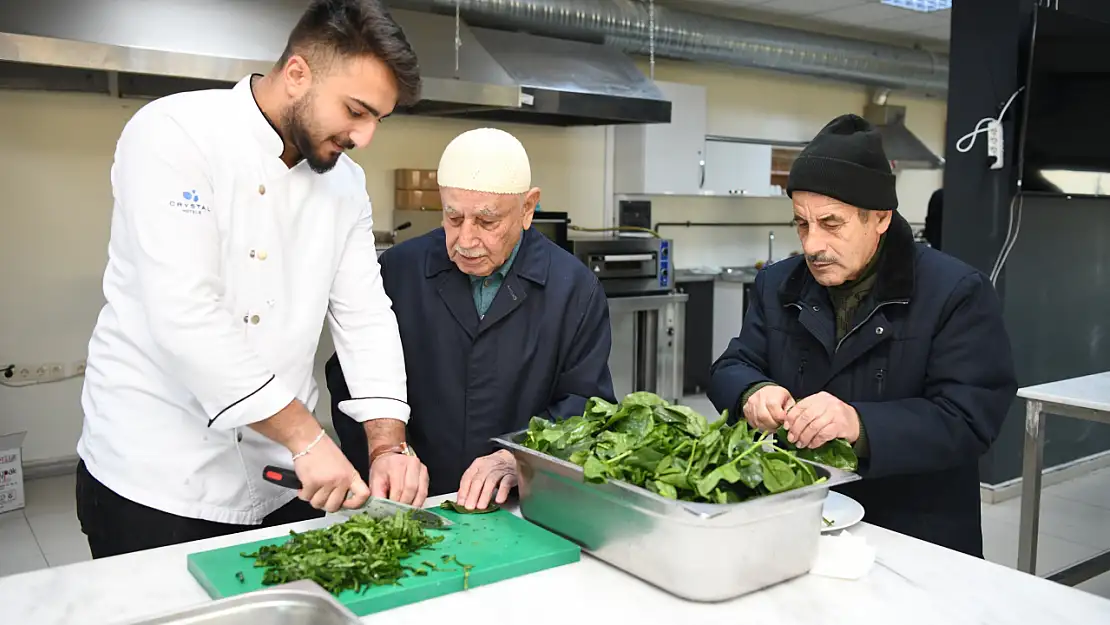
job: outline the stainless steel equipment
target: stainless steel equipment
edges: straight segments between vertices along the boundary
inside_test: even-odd
[[[666,239],[637,237],[596,236],[571,238],[568,243],[573,254],[588,266],[600,280],[607,296],[637,295],[671,291],[673,286],[671,271],[671,253],[672,241]]]
[[[258,591],[214,601],[135,622],[130,625],[356,625],[360,622],[356,616],[316,583],[309,581],[298,581]]]
[[[525,432],[517,432],[494,439],[495,443],[511,451],[520,466],[520,507],[523,517],[575,542],[592,555],[677,596],[694,601],[720,601],[734,598],[807,573],[815,558],[822,520],[822,507],[830,487],[859,479],[858,475],[814,463],[819,476],[828,478],[823,483],[731,505],[678,502],[622,482],[585,484],[580,466],[519,446]]]
[[[289,33],[300,18],[307,2],[256,0],[178,3],[167,0],[83,0],[78,13],[69,0],[37,0],[0,13],[0,85],[7,88],[88,91],[143,98],[231,84],[252,72],[267,73],[280,56]],[[413,106],[397,107],[405,113],[560,126],[587,126],[632,123],[669,123],[672,105],[629,56],[609,45],[473,27],[455,17],[453,8],[449,15],[399,10],[391,11],[420,60],[421,100]]]
[[[690,295],[682,293],[659,294],[616,297],[608,297],[612,338],[609,365],[617,398],[634,391],[651,391],[671,402],[678,402],[682,395],[682,382],[685,354],[685,307]]]

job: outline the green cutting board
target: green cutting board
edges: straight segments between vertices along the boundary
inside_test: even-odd
[[[427,576],[406,576],[395,586],[373,586],[362,592],[344,591],[336,598],[359,617],[464,590],[464,572],[454,563],[442,564],[442,556],[453,555],[462,563],[473,565],[465,585],[472,588],[574,562],[581,558],[578,546],[504,510],[482,515],[468,515],[437,509],[436,512],[454,521],[455,525],[445,530],[429,530],[444,535],[444,540],[411,556],[406,563],[414,567],[429,568],[421,563],[427,561],[449,569],[444,571],[430,570]],[[275,538],[190,554],[187,558],[189,571],[212,598],[218,599],[262,589],[263,568],[254,568],[252,558],[241,557],[241,553],[252,553],[261,546],[283,544],[289,536]],[[243,582],[236,575],[242,572]]]

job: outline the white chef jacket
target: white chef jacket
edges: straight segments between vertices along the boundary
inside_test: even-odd
[[[384,417],[408,421],[405,369],[396,319],[382,285],[372,231],[372,214],[362,169],[344,155],[328,174],[316,174],[303,161],[289,169],[280,159],[284,143],[256,105],[247,76],[233,88],[175,94],[147,104],[127,123],[117,144],[111,178],[114,200],[108,262],[103,282],[106,301],[91,337],[82,400],[85,419],[77,450],[92,475],[122,497],[175,515],[234,524],[255,524],[293,498],[296,492],[262,481],[264,465],[293,466],[289,450],[245,426],[271,417],[296,397],[312,410],[319,394],[312,370],[323,323],[326,317],[354,399],[341,408],[358,421]]]

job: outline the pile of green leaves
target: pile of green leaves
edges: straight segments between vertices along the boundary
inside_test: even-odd
[[[769,494],[778,493],[824,481],[804,459],[850,471],[857,470],[858,461],[850,444],[840,438],[815,449],[798,449],[787,441],[784,428],[775,435],[751,429],[743,419],[734,425],[727,424],[727,412],[712,424],[702,415],[686,406],[672,405],[651,392],[632,393],[617,405],[595,397],[588,401],[583,415],[556,422],[534,417],[521,445],[582,466],[586,481],[600,483],[610,480],[624,481],[672,499],[714,503],[734,503]]]
[[[343,590],[363,590],[371,586],[396,584],[407,572],[426,575],[428,571],[404,565],[400,562],[418,551],[442,541],[444,536],[428,534],[407,512],[399,512],[391,518],[376,519],[364,514],[355,515],[345,522],[301,533],[290,532],[290,537],[284,544],[263,546],[253,553],[242,553],[244,557],[255,558],[255,568],[264,567],[263,585],[272,585],[307,579],[313,581],[336,596]]]

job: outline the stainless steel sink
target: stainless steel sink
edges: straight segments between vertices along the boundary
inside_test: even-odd
[[[310,581],[299,581],[212,602],[138,621],[126,625],[356,625],[360,622],[354,614],[318,585]]]

